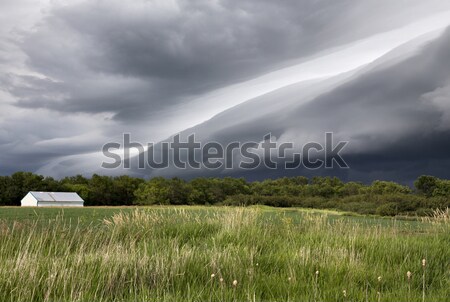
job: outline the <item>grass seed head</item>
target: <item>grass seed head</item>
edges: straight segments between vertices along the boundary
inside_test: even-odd
[[[343,296],[346,297],[347,297],[347,293],[345,289],[343,291]]]
[[[425,267],[426,265],[426,259],[422,259],[422,266]]]
[[[411,279],[412,273],[409,271],[406,273],[408,280]]]

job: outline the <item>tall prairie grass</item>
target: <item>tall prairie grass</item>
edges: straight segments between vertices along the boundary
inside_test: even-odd
[[[58,216],[45,222],[27,220],[10,222],[0,221],[0,301],[379,301],[421,301],[425,292],[425,301],[447,301],[450,296],[450,229],[448,221],[438,214],[414,228],[397,224],[370,224],[344,219],[330,219],[326,214],[298,213],[298,220],[276,211],[269,215],[260,209],[242,208],[221,209],[208,214],[182,208],[174,208],[163,211],[152,209],[139,209],[129,212],[119,212],[95,225],[81,225]],[[426,259],[426,273],[423,278],[422,259]]]

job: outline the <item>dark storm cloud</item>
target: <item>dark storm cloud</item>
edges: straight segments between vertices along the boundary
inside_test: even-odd
[[[325,132],[334,132],[338,140],[345,140],[350,142],[345,151],[345,158],[351,169],[347,170],[332,170],[310,171],[303,169],[296,171],[270,171],[263,169],[252,171],[234,171],[233,175],[243,175],[254,179],[296,173],[309,176],[320,174],[337,175],[346,179],[370,181],[381,178],[409,183],[419,175],[425,173],[450,178],[450,121],[446,118],[450,112],[450,106],[441,107],[444,101],[450,102],[450,35],[449,28],[441,37],[421,48],[418,54],[386,64],[375,63],[356,74],[348,75],[344,83],[302,105],[296,105],[293,101],[301,91],[301,85],[295,85],[243,104],[224,113],[199,126],[185,132],[184,137],[191,133],[196,133],[197,137],[206,141],[213,140],[226,144],[232,141],[260,141],[266,133],[271,132],[274,136],[302,144],[306,143],[305,137],[322,143]],[[271,101],[278,101],[278,110],[265,112],[262,108]],[[336,80],[331,79],[328,84],[323,83],[319,84],[324,87]],[[246,116],[242,116],[240,112],[247,112]],[[193,175],[200,173],[192,170]]]
[[[450,6],[441,1],[424,4],[420,1],[409,1],[407,8],[395,1],[361,1],[357,0],[331,1],[304,0],[298,1],[133,1],[124,5],[122,1],[84,1],[50,8],[49,15],[31,32],[24,32],[20,46],[27,56],[28,66],[53,80],[33,79],[29,77],[22,80],[33,86],[31,90],[23,86],[11,87],[10,91],[19,99],[18,106],[29,108],[47,108],[58,111],[95,113],[102,112],[113,112],[116,119],[130,121],[151,117],[168,108],[173,108],[189,99],[207,91],[246,79],[316,52],[395,27]]]
[[[450,8],[450,2],[442,0],[421,1],[357,0],[329,1],[319,0],[249,1],[139,0],[123,2],[117,0],[42,1],[44,18],[38,13],[41,7],[32,0],[7,0],[0,3],[4,17],[0,21],[0,117],[0,174],[21,170],[35,170],[46,165],[48,174],[67,175],[97,168],[100,164],[91,153],[98,151],[103,143],[114,140],[124,132],[144,132],[149,140],[159,135],[164,137],[175,127],[165,121],[184,118],[183,110],[201,111],[201,105],[191,109],[190,101],[219,88],[253,78],[280,68],[293,65],[320,52],[399,27]],[[438,80],[446,78],[447,58],[436,50],[417,62],[412,61],[386,73],[374,74],[355,79],[326,96],[317,97],[322,87],[319,83],[315,102],[295,109],[293,104],[314,97],[303,94],[303,83],[265,96],[266,102],[249,102],[196,129],[202,138],[222,141],[259,139],[269,131],[280,137],[299,129],[314,136],[317,131],[335,129],[358,143],[352,155],[362,174],[369,173],[362,167],[373,157],[389,151],[399,163],[400,149],[387,149],[392,140],[407,145],[416,132],[429,133],[434,143],[449,130],[450,112],[446,101],[450,85]],[[373,142],[381,142],[375,152],[368,153],[366,148]],[[330,89],[340,85],[325,81],[324,85]],[[411,75],[425,71],[423,77],[415,78]],[[393,76],[406,79],[405,85]],[[349,80],[345,74],[338,79]]]

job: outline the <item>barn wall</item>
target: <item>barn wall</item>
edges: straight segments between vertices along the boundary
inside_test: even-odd
[[[38,203],[39,208],[40,207],[83,207],[83,203],[81,202],[77,203],[73,202],[42,202],[42,201]]]
[[[21,201],[21,206],[37,206],[37,202],[35,198],[31,195],[33,194],[28,193]]]

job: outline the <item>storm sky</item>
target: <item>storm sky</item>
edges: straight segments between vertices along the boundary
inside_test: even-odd
[[[319,139],[325,131],[334,131],[341,139],[350,141],[348,156],[352,163],[348,179],[386,178],[407,181],[423,173],[434,173],[442,177],[450,177],[450,135],[450,35],[446,28],[450,23],[450,2],[446,0],[341,0],[288,0],[280,1],[258,0],[229,1],[209,0],[108,0],[72,1],[50,0],[1,0],[0,8],[0,175],[25,170],[57,177],[78,174],[112,174],[116,172],[101,169],[102,157],[100,151],[103,144],[112,141],[120,141],[123,133],[130,133],[134,140],[144,143],[161,141],[179,132],[197,131],[204,140],[222,141],[256,139],[266,132],[276,132],[280,139],[295,141]],[[254,171],[263,179],[268,171]],[[166,176],[177,176],[177,171],[172,171]]]

